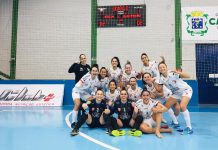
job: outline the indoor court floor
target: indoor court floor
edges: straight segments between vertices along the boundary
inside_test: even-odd
[[[140,137],[134,137],[127,135],[120,137],[113,137],[106,134],[105,129],[98,128],[96,129],[89,129],[85,124],[80,130],[80,134],[74,137],[70,136],[70,128],[71,112],[72,106],[65,106],[63,107],[0,107],[0,150],[78,150],[84,150],[88,149],[91,150],[114,149],[131,150],[135,149],[140,150],[160,150],[158,149],[167,150],[216,150],[218,146],[218,107],[210,107],[190,108],[192,124],[194,131],[193,135],[183,135],[179,132],[175,131],[171,134],[164,134],[164,139],[158,139],[154,134],[144,134]],[[184,121],[182,116],[180,114],[179,120],[182,127],[184,127]],[[169,122],[168,114],[164,114],[165,118]]]

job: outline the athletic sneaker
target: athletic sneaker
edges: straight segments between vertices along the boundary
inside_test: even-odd
[[[106,130],[106,134],[110,134],[109,130],[107,128]]]
[[[110,128],[106,129],[106,134],[112,135],[111,132],[112,134],[112,130],[113,129]]]
[[[125,130],[113,130],[111,133],[111,135],[116,136],[114,137],[121,136],[122,136],[126,134]]]
[[[76,122],[72,122],[74,123],[71,123],[71,127],[73,130],[76,124]]]
[[[74,129],[71,131],[71,135],[73,136],[78,135],[79,131],[80,130]]]
[[[128,134],[132,136],[137,136],[138,137],[142,135],[142,132],[140,130],[132,129],[128,131]]]
[[[173,120],[170,126],[175,129],[177,130],[175,131],[182,132],[183,132],[183,130],[180,126],[178,122],[178,124],[173,123]]]
[[[180,127],[179,123],[177,124],[175,124],[172,120],[171,126],[176,129]]]
[[[193,130],[188,127],[187,127],[183,130],[183,134],[193,134]]]

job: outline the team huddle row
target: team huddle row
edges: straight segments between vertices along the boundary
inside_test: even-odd
[[[169,71],[163,57],[161,62],[150,61],[146,53],[141,54],[141,59],[143,66],[140,72],[133,70],[130,62],[128,60],[122,71],[118,56],[111,59],[111,67],[108,69],[102,67],[99,72],[98,65],[93,65],[90,69],[76,84],[72,91],[72,95],[74,102],[74,108],[72,112],[72,122],[71,126],[73,129],[70,135],[77,135],[79,132],[79,128],[86,122],[89,127],[106,127],[108,131],[109,135],[118,136],[125,135],[125,130],[120,130],[123,128],[130,127],[131,129],[127,134],[134,136],[141,136],[142,133],[155,133],[157,137],[162,138],[161,132],[172,132],[172,129],[161,126],[161,122],[165,122],[161,115],[167,111],[172,121],[171,127],[177,129],[186,134],[193,134],[189,112],[187,109],[188,104],[192,95],[192,88],[180,78],[186,78],[190,76],[180,71]],[[185,129],[181,130],[177,117],[179,114],[181,109],[186,125]],[[82,101],[84,102],[81,108],[83,113],[77,121],[78,111],[80,108]],[[143,89],[137,85],[137,80],[141,79],[143,84]]]

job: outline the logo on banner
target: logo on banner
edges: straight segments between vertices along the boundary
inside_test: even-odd
[[[34,93],[30,94],[28,94],[28,88],[26,87],[22,88],[24,89],[19,90],[15,90],[9,89],[5,90],[1,93],[0,94],[0,101],[45,101],[47,102],[55,98],[54,93],[49,93],[51,94],[46,95],[42,93],[42,90],[39,90]]]
[[[208,14],[203,13],[205,12],[199,11],[193,11],[189,14],[186,14],[186,19],[188,26],[186,29],[188,33],[192,36],[198,35],[203,36],[208,32],[208,26],[207,28],[208,18]]]

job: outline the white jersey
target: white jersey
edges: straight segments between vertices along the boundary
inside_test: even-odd
[[[191,87],[185,82],[181,79],[179,74],[169,71],[168,72],[168,76],[166,77],[165,78],[162,74],[160,78],[160,83],[166,85],[167,88],[171,90],[174,95],[175,93],[178,94],[183,92],[184,90],[191,89]]]
[[[172,95],[171,89],[170,91],[164,84],[163,87],[163,96],[162,97],[158,97],[153,100],[165,100],[170,96]],[[145,85],[146,89],[151,93],[156,93],[157,91],[154,85],[154,84],[153,82],[151,86],[150,86],[146,84]],[[160,79],[155,79],[155,83],[161,85],[163,85],[160,83]]]
[[[158,101],[150,99],[148,104],[144,104],[143,99],[141,99],[136,102],[136,106],[139,110],[140,114],[142,115],[143,119],[147,119],[151,118],[153,113],[152,108],[156,106],[158,103]]]
[[[98,84],[98,88],[100,88],[105,92],[108,90],[109,78],[107,77],[104,78],[99,80]]]
[[[135,102],[139,100],[141,97],[142,88],[141,88],[137,86],[135,90],[134,90],[130,87],[127,92],[128,92],[129,98],[131,100]]]
[[[115,89],[114,93],[111,93],[110,90],[107,91],[105,95],[106,95],[106,99],[112,101],[112,102],[116,101],[119,97],[120,93],[119,90]]]
[[[123,73],[121,79],[121,80],[124,84],[124,86],[129,85],[130,78],[132,77],[136,77],[139,73],[135,71],[131,71],[131,73],[129,75],[124,72]]]
[[[117,68],[115,71],[112,67],[108,70],[109,78],[110,82],[113,78],[116,82],[117,83],[118,83],[120,79],[120,78],[122,75],[122,69],[118,67]]]
[[[141,70],[142,73],[148,72],[149,73],[153,76],[151,77],[158,77],[159,79],[160,75],[158,68],[158,62],[154,61],[149,61],[149,66],[144,66],[144,64]]]
[[[98,81],[97,75],[93,80],[90,73],[89,72],[83,76],[79,81],[79,83],[78,81],[73,89],[73,92],[78,92],[80,93],[84,91],[93,95],[95,95],[95,91],[96,92],[99,80]]]

